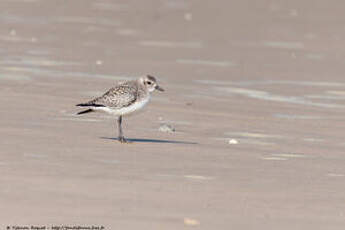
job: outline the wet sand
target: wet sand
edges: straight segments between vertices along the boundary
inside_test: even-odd
[[[233,1],[219,0],[211,2],[176,0],[121,1],[99,0],[48,1],[37,0],[1,0],[0,5],[0,147],[0,228],[15,225],[102,225],[107,229],[258,229],[343,229],[345,224],[345,142],[344,133],[345,94],[344,3],[317,1]],[[134,78],[147,73],[156,76],[167,92],[154,94],[152,102],[143,113],[124,119],[124,134],[135,143],[124,145],[114,140],[117,134],[115,118],[102,114],[75,116],[78,110],[74,105],[101,94],[116,81]],[[174,133],[160,132],[159,127],[163,122],[177,129]]]

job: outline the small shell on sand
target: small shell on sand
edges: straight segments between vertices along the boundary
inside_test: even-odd
[[[171,133],[175,132],[175,128],[171,125],[167,124],[163,124],[159,127],[159,131],[164,132]]]
[[[184,15],[184,19],[187,21],[191,21],[192,19],[192,14],[190,13],[185,13]]]
[[[184,218],[184,224],[187,226],[196,226],[200,225],[200,222],[197,220],[189,218]]]
[[[240,142],[238,140],[234,139],[230,139],[228,143],[229,144],[237,144]]]
[[[16,30],[12,29],[10,32],[11,37],[12,36],[16,36],[17,34]]]

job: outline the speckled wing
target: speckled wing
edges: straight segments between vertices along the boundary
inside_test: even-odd
[[[127,82],[127,83],[120,84],[114,87],[107,91],[104,95],[93,100],[87,103],[88,104],[92,106],[92,105],[99,106],[103,106],[111,108],[117,109],[129,106],[135,102],[137,98],[137,86],[131,82]]]

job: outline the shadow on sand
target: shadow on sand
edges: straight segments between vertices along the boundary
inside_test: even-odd
[[[148,139],[130,138],[126,138],[129,142],[136,143],[136,142],[141,143],[159,143],[176,144],[199,144],[195,142],[179,141],[168,140],[152,139]],[[100,137],[101,139],[114,140],[118,141],[118,138],[102,137]]]

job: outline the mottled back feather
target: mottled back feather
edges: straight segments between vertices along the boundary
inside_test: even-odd
[[[138,88],[135,81],[127,81],[129,82],[120,83],[116,86],[110,89],[102,96],[90,101],[86,104],[94,104],[101,105],[112,108],[121,108],[126,107],[134,103],[136,100],[138,96]]]

